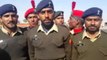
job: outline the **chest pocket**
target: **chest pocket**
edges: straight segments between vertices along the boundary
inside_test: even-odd
[[[85,44],[83,43],[78,43],[77,45],[76,43],[76,47],[78,51],[78,53],[80,53],[81,54],[86,52],[87,48]]]
[[[53,39],[55,38],[52,39],[52,43],[58,47],[62,47],[64,45],[64,41],[63,37],[56,37],[58,38]]]
[[[32,40],[32,45],[36,48],[43,48],[42,44],[43,46],[43,41],[37,36],[36,35],[31,38],[32,39],[31,42]]]

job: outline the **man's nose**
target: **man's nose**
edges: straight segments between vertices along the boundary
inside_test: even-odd
[[[91,24],[94,25],[95,23],[94,19],[93,21],[92,19]]]
[[[48,18],[49,18],[49,13],[47,12],[45,12],[45,17]]]
[[[12,21],[13,20],[13,16],[10,15],[9,17],[9,21]]]

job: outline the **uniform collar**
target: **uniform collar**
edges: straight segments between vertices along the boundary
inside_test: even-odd
[[[90,39],[92,38],[89,36],[88,35],[86,31],[87,30],[84,30],[82,39],[84,39],[86,37]],[[100,37],[101,35],[101,29],[96,36],[95,39]]]
[[[17,27],[17,30],[13,33],[11,35],[12,37],[15,36],[16,33],[21,33],[22,35],[22,30],[21,32],[20,28]],[[6,34],[9,35],[9,32],[2,26],[1,30]]]
[[[56,24],[53,24],[52,28],[47,32],[43,29],[42,25],[40,23],[38,30],[37,28],[37,32],[41,31],[45,33],[47,36],[50,32],[54,31],[58,32],[58,28]]]
[[[79,27],[81,28],[71,30],[70,33],[73,34],[77,34],[83,31],[84,27]]]

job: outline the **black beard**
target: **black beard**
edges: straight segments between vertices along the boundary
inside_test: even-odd
[[[42,22],[43,29],[44,28],[48,30],[51,29],[52,25],[53,27],[54,22],[52,22],[54,21],[50,22],[50,24],[46,24]]]
[[[11,31],[16,31],[17,30],[17,26],[14,27],[9,29],[13,30]]]
[[[98,29],[94,31],[90,31],[88,28],[85,30],[91,34],[94,34],[100,30]]]

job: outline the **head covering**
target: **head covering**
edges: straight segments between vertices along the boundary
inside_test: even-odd
[[[56,11],[54,17],[55,18],[57,18],[59,16],[63,16],[63,13],[65,12],[61,11]]]
[[[35,9],[33,8],[28,9],[25,13],[25,16],[23,17],[27,18],[28,15],[35,12]]]
[[[9,12],[13,12],[17,14],[17,9],[14,5],[10,4],[4,4],[6,5],[2,5],[0,8],[0,16],[1,16],[6,13]]]
[[[47,8],[48,7],[54,9],[53,2],[50,0],[43,0],[37,5],[36,12],[40,12],[43,8]]]
[[[73,10],[72,15],[72,16],[76,16],[81,18],[82,17],[84,12],[81,10]]]
[[[103,11],[99,8],[97,7],[93,7],[88,9],[84,12],[83,17],[84,19],[89,16],[97,16],[102,17],[102,15]]]
[[[84,11],[80,10],[73,10],[72,15],[71,13],[71,17],[75,18],[75,20],[79,20],[83,23],[81,24],[84,24],[84,19],[83,21],[82,17],[84,13]]]
[[[76,2],[74,0],[72,3],[72,12],[71,16],[81,17],[80,18],[82,17],[84,12],[81,10],[75,10],[76,4]]]

